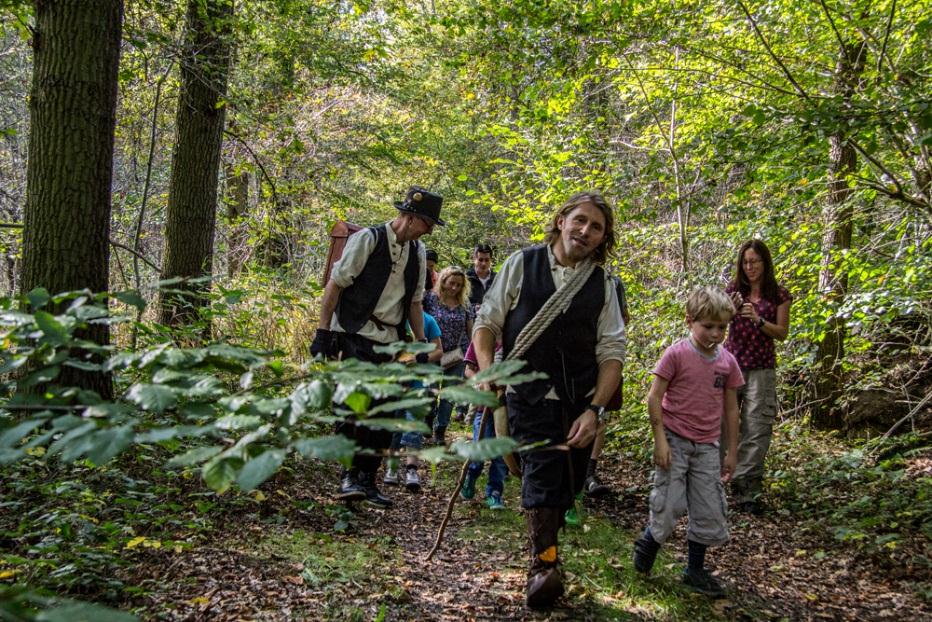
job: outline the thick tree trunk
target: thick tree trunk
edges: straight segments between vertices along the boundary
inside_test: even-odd
[[[162,271],[162,279],[177,277],[193,278],[209,276],[211,272],[215,229],[220,158],[225,111],[222,99],[225,95],[230,61],[230,24],[233,12],[233,0],[189,0],[187,12],[187,36],[181,59],[181,86],[176,123],[176,140],[173,153]],[[173,285],[190,293],[185,296],[165,295],[162,299],[160,322],[170,325],[188,323],[196,318],[200,307],[205,306],[208,283]]]
[[[30,105],[29,157],[27,167],[27,191],[23,240],[23,271],[20,291],[27,292],[40,285],[53,293],[86,288],[98,293],[108,289],[109,235],[113,149],[119,56],[123,11],[123,0],[40,0],[35,3],[34,66]],[[95,390],[107,399],[113,395],[109,376],[65,368],[60,381]],[[110,341],[106,325],[95,325],[86,336],[103,345]]]
[[[820,274],[820,292],[826,304],[834,310],[825,327],[825,333],[817,348],[814,390],[815,403],[812,413],[812,425],[822,428],[840,428],[843,422],[835,407],[843,387],[842,367],[846,334],[845,321],[837,311],[847,295],[848,281],[847,268],[838,263],[844,252],[851,247],[853,224],[853,208],[849,200],[852,190],[847,178],[856,171],[857,153],[848,140],[847,121],[842,117],[838,129],[830,138],[829,191],[824,213],[825,232],[822,243],[822,260]],[[866,49],[862,41],[842,46],[835,76],[835,88],[848,101],[856,90],[864,67]]]

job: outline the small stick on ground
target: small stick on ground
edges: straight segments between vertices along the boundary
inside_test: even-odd
[[[466,477],[470,461],[466,460],[461,469],[457,484],[448,501],[445,515],[438,529],[434,544],[424,560],[429,562],[439,547],[446,527],[451,517],[454,505],[459,495]],[[481,434],[485,429],[489,414],[490,409],[484,408],[479,428]]]

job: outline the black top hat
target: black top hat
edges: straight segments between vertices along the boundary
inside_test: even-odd
[[[408,190],[404,202],[395,202],[395,207],[401,211],[414,214],[428,219],[441,226],[446,224],[440,217],[440,211],[443,199],[442,196],[433,193],[423,188],[417,186],[413,186]]]

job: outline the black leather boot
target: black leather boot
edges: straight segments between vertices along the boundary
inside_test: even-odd
[[[366,494],[365,490],[358,481],[358,470],[354,468],[348,470],[344,469],[341,475],[341,481],[336,499],[343,501],[351,501],[362,500],[366,498]]]
[[[393,507],[393,503],[389,498],[382,496],[375,483],[375,473],[360,472],[359,477],[359,483],[363,488],[365,496],[365,503],[370,506],[379,509],[387,509]]]
[[[526,604],[531,609],[550,608],[564,593],[563,579],[557,554],[557,535],[564,511],[562,508],[532,508],[527,511],[527,522],[531,548],[531,557],[528,574],[526,596]]]

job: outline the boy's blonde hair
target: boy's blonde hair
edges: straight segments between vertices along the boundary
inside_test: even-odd
[[[725,292],[718,288],[707,286],[695,290],[688,296],[686,307],[686,313],[692,320],[697,321],[708,319],[730,321],[735,313],[734,304]]]

